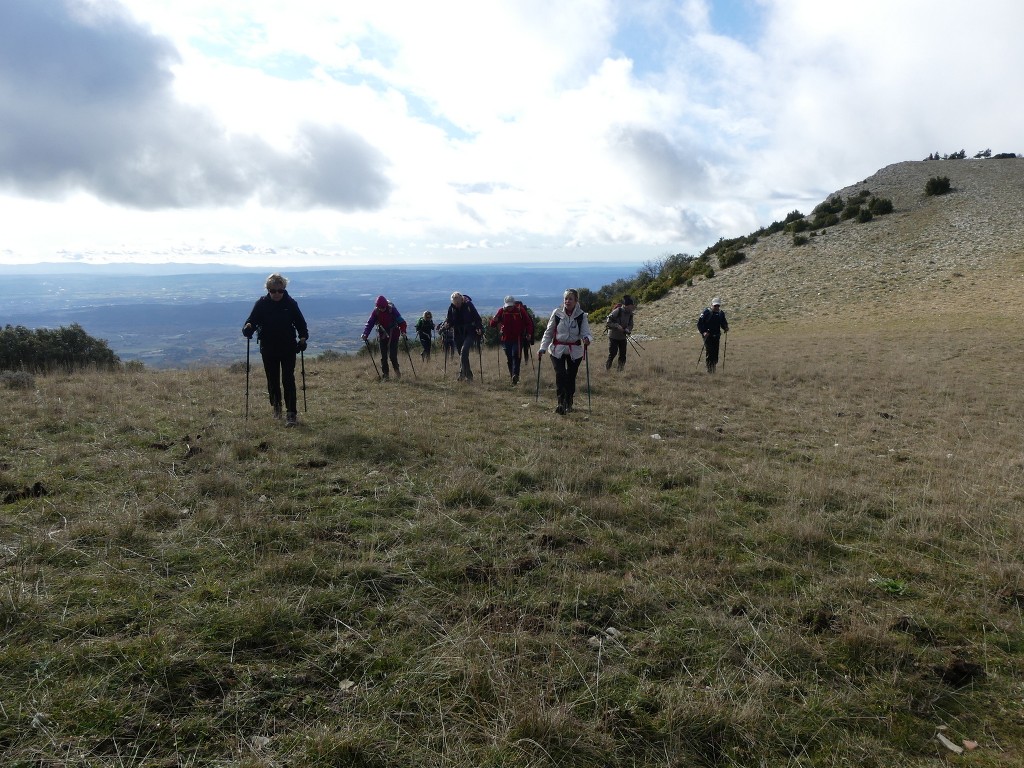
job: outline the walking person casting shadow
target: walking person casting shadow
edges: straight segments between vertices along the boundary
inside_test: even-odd
[[[573,402],[576,389],[576,379],[579,368],[584,359],[586,349],[593,339],[590,330],[588,318],[579,306],[578,293],[575,289],[567,289],[564,294],[562,307],[556,308],[551,314],[540,345],[538,360],[542,359],[545,353],[549,353],[555,373],[558,402],[554,412],[562,415],[572,412],[574,408]]]
[[[286,291],[288,280],[278,273],[269,275],[265,284],[268,293],[256,301],[254,306],[242,329],[243,334],[248,340],[256,333],[267,381],[268,394],[275,418],[280,419],[282,415],[282,404],[286,411],[286,426],[295,426],[297,422],[297,394],[295,378],[296,355],[307,348],[308,327],[296,301]]]

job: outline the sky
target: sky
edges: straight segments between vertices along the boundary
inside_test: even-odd
[[[648,262],[676,253],[698,254],[720,238],[747,234],[797,209],[807,212],[834,190],[859,181],[890,163],[922,159],[932,152],[1024,152],[1024,102],[1019,97],[1024,61],[1024,3],[985,0],[514,0],[0,0],[0,266],[44,262],[222,263],[256,267],[413,264]]]

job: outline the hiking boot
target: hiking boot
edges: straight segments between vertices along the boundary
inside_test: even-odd
[[[519,375],[515,373],[512,377],[512,384],[516,386],[519,382]]]
[[[605,367],[610,372],[613,362],[612,360],[608,360]]]
[[[570,413],[574,411],[573,402],[573,397],[569,396],[565,402],[565,413]]]
[[[400,379],[401,378],[401,374],[399,370],[396,367],[394,374],[394,375],[396,379]]]
[[[286,418],[285,427],[293,427],[297,425],[297,414],[294,412],[288,412]]]
[[[276,419],[281,419],[283,415],[282,408],[280,404],[274,404],[274,410],[273,417]]]
[[[560,415],[565,415],[566,411],[565,406],[560,402],[555,408],[555,412]]]
[[[389,374],[388,372],[384,372],[381,376],[381,380],[386,381],[390,379]]]

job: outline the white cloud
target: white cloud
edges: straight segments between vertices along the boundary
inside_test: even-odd
[[[717,6],[706,0],[439,0],[430,4],[411,0],[175,0],[39,0],[29,4],[0,0],[0,204],[19,215],[5,221],[0,261],[48,260],[60,252],[140,258],[272,258],[410,260],[452,251],[506,258],[645,260],[655,253],[700,250],[720,237],[742,234],[893,162],[959,149],[1014,151],[1022,116],[1014,82],[1024,62],[1014,31],[1024,22],[1024,8],[994,0],[892,3],[866,0],[854,8],[803,0],[749,0]]]

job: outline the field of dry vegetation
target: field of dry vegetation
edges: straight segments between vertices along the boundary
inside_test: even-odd
[[[606,373],[597,354],[590,367],[592,409],[557,417],[549,366],[536,403],[532,368],[516,390],[499,373],[495,352],[484,353],[484,381],[468,386],[440,377],[440,359],[397,382],[377,383],[368,359],[306,360],[308,410],[289,431],[271,418],[256,365],[246,421],[244,368],[41,376],[31,388],[6,390],[0,437],[0,753],[6,766],[925,766],[945,760],[975,766],[1020,766],[1024,760],[1024,561],[1021,342],[1018,332],[995,332],[981,320],[941,331],[914,324],[870,328],[734,327],[716,377],[698,370],[696,337],[648,343],[623,374]]]

